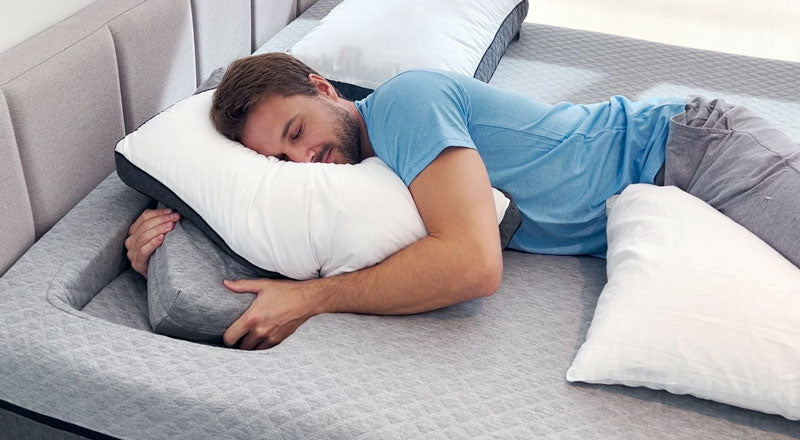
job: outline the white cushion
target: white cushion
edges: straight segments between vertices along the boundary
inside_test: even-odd
[[[226,138],[215,130],[209,118],[213,90],[184,99],[150,120],[117,144],[116,151],[133,164],[171,190],[207,223],[233,251],[256,266],[296,279],[307,279],[353,271],[375,264],[427,234],[410,193],[399,177],[378,158],[370,158],[357,165],[286,162],[262,155]],[[502,219],[510,201],[498,191],[494,190],[498,222]]]
[[[796,419],[800,418],[800,270],[750,232],[700,200],[676,188],[636,184],[608,201],[608,245],[607,262],[608,282],[601,293],[587,337],[567,373],[567,380],[646,387],[708,399]]]
[[[500,0],[486,1],[464,0],[345,0],[331,11],[319,24],[290,49],[289,53],[316,70],[327,79],[373,89],[402,71],[417,68],[441,69],[473,76],[484,55],[504,21],[522,0]]]

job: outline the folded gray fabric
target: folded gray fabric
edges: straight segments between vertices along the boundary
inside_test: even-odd
[[[701,97],[694,97],[687,103],[685,112],[673,117],[670,123],[666,154],[665,185],[674,185],[703,200],[755,234],[800,268],[800,146],[779,130],[747,108],[729,104],[720,99],[711,100]]]

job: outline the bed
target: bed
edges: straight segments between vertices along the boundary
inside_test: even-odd
[[[146,281],[129,268],[123,245],[131,222],[155,202],[124,185],[113,171],[113,147],[117,140],[165,107],[186,96],[212,70],[250,52],[286,51],[339,2],[239,1],[223,7],[210,1],[99,1],[68,20],[0,56],[0,156],[4,164],[2,196],[2,255],[8,268],[0,279],[0,438],[134,438],[138,439],[261,438],[380,439],[399,438],[695,438],[765,439],[800,438],[800,425],[781,417],[648,389],[566,383],[565,372],[584,339],[605,280],[605,260],[589,257],[544,256],[505,251],[503,283],[495,295],[422,314],[398,317],[337,314],[315,316],[283,343],[269,351],[247,352],[154,334],[147,318]],[[714,53],[589,32],[524,23],[519,40],[510,45],[489,83],[545,101],[593,102],[619,94],[633,98],[698,93],[726,98],[758,111],[796,140],[800,139],[800,64]]]

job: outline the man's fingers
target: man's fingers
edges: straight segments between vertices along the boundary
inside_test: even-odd
[[[265,340],[258,344],[255,348],[255,350],[260,350],[269,349],[277,345],[272,343],[267,340]]]
[[[225,345],[231,347],[236,344],[236,342],[246,334],[249,333],[245,323],[245,313],[238,319],[227,329],[223,335],[223,341]]]
[[[165,232],[169,229],[165,229],[167,224],[171,226],[180,219],[180,214],[176,212],[166,213],[157,212],[155,215],[151,215],[145,218],[144,214],[131,226],[129,234],[134,235],[141,235],[153,230],[158,230],[161,232]]]
[[[136,242],[134,246],[141,249],[155,238],[174,229],[174,224],[170,219],[170,214],[166,216],[159,216],[152,219],[142,225],[139,230],[135,232],[132,236]],[[177,215],[177,213],[173,213],[172,215]]]
[[[139,258],[142,258],[147,261],[152,254],[163,242],[164,238],[164,234],[160,234],[151,239],[140,248]]]
[[[137,246],[142,249],[155,238],[168,232],[174,229],[174,224],[170,222],[159,225],[150,229],[144,230],[139,233]]]
[[[235,281],[229,280],[223,280],[223,285],[230,290],[237,293],[253,293],[258,294],[260,290],[259,280],[240,279]]]
[[[129,235],[124,243],[127,253],[126,255],[130,261],[132,268],[146,278],[147,272],[148,261],[153,252],[163,243],[165,234],[174,228],[174,222],[178,221],[181,216],[177,213],[168,208],[166,209],[146,209],[129,228]]]
[[[138,252],[128,251],[127,256],[135,270],[140,273],[146,278],[145,272],[146,272],[149,259],[151,255],[163,242],[164,238],[164,234],[160,234],[152,239],[138,250]]]
[[[242,341],[239,348],[243,350],[260,350],[272,348],[280,343],[280,341],[276,342],[274,337],[270,337],[270,335],[265,332],[251,331],[243,337]]]
[[[243,338],[239,348],[243,350],[252,350],[254,349],[263,342],[262,339],[258,338],[253,332],[249,332]]]
[[[141,215],[136,219],[129,229],[129,234],[133,234],[144,222],[154,217],[161,215],[169,215],[172,211],[169,207],[164,209],[145,209]]]
[[[180,213],[174,213],[154,216],[144,221],[138,231],[144,233],[152,231],[165,232],[172,229],[174,222],[178,221],[180,217]]]

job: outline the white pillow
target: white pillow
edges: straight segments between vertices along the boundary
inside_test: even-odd
[[[422,237],[427,233],[410,193],[399,177],[377,157],[352,165],[286,162],[262,155],[226,138],[215,130],[209,118],[213,90],[184,99],[150,120],[117,144],[115,151],[144,173],[144,178],[154,178],[198,214],[232,251],[258,267],[300,280],[349,272],[373,265]],[[498,224],[509,204],[509,199],[494,189]],[[145,192],[148,187],[125,176],[126,183]]]
[[[316,70],[327,79],[372,89],[403,71],[415,68],[441,69],[473,76],[506,19],[523,0],[497,0],[487,1],[465,0],[346,0],[337,6],[313,29],[290,49],[289,53]],[[520,25],[512,21],[508,24],[515,27],[514,34]],[[491,73],[499,60],[499,55],[491,69]]]
[[[663,389],[676,394],[688,394],[737,406],[780,415],[793,420],[800,419],[800,270],[750,232],[700,200],[676,188],[639,184],[631,186],[608,202],[608,243],[607,264],[608,282],[601,293],[587,337],[566,374],[567,380]]]

